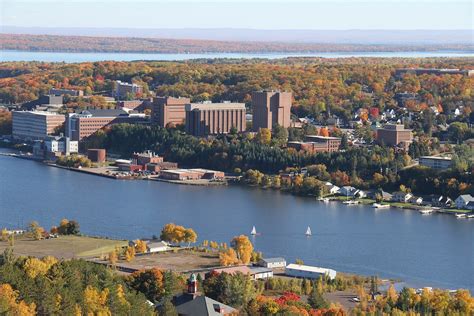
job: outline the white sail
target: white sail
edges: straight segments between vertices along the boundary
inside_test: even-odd
[[[311,236],[312,234],[311,229],[308,225],[307,230],[305,234],[308,236]]]
[[[255,226],[253,226],[253,228],[251,232],[251,235],[256,235],[257,233]]]

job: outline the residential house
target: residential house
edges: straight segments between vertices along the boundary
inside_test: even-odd
[[[431,204],[432,206],[443,207],[450,207],[453,202],[449,197],[441,195],[434,195],[432,196],[431,197]]]
[[[423,203],[423,199],[422,197],[418,197],[414,196],[409,199],[409,203],[420,205]]]
[[[262,259],[259,261],[259,265],[263,267],[272,269],[275,268],[282,268],[286,267],[286,261],[284,258],[280,257],[276,257],[274,258],[266,258]]]
[[[469,210],[474,211],[474,201],[469,201],[466,206],[465,208]]]
[[[469,202],[474,201],[474,197],[468,194],[464,195],[460,195],[455,201],[456,208],[461,209],[465,209]]]
[[[326,188],[329,194],[336,194],[340,193],[340,187],[339,187],[335,185],[330,182],[326,182],[325,185]]]
[[[411,193],[401,192],[403,191],[398,191],[394,193],[393,192],[392,201],[397,202],[401,202],[405,203],[409,201],[413,196]]]
[[[344,186],[340,188],[339,193],[340,194],[349,197],[354,197],[356,193],[358,190],[355,188],[351,186]]]

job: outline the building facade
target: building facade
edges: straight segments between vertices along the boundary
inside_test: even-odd
[[[65,121],[65,116],[63,115],[50,112],[40,111],[12,111],[12,135],[14,139],[35,140],[43,140],[53,133],[56,128],[61,126]]]
[[[152,118],[152,122],[162,127],[166,127],[170,124],[176,125],[185,123],[186,116],[186,112],[185,108],[186,104],[190,104],[190,99],[186,98],[162,97],[156,97],[153,99]]]
[[[312,279],[316,279],[324,275],[328,276],[331,280],[335,279],[337,273],[335,270],[324,268],[304,265],[294,264],[289,264],[285,270],[285,274],[289,276],[294,277]]]
[[[70,139],[80,141],[90,136],[99,130],[109,125],[121,123],[128,123],[132,124],[139,123],[147,123],[148,121],[144,114],[129,114],[122,110],[85,110],[79,113],[69,113],[66,122],[66,136],[72,138]]]
[[[47,152],[50,153],[58,153],[68,155],[72,153],[78,153],[79,149],[78,142],[76,141],[72,141],[67,137],[50,137],[45,140],[44,144]]]
[[[396,146],[400,145],[406,146],[413,141],[413,137],[412,130],[405,129],[403,125],[399,124],[386,124],[383,128],[377,129],[377,141],[386,145],[391,146]]]
[[[291,127],[291,114],[290,112],[292,104],[292,92],[268,91],[252,92],[253,130],[257,131],[261,128],[273,129],[275,125],[279,125],[285,128]]]
[[[186,132],[195,136],[202,136],[222,134],[228,134],[233,127],[239,132],[244,132],[246,129],[246,109],[244,103],[235,103],[225,102],[223,103],[192,103],[186,105]]]
[[[420,165],[440,170],[444,169],[448,169],[451,167],[452,163],[452,158],[450,157],[427,156],[426,156],[423,156],[419,158],[419,163]]]
[[[84,94],[83,90],[64,89],[59,89],[51,88],[49,92],[50,95],[57,95],[55,96],[62,95],[68,95],[76,97],[79,96],[83,96]]]
[[[135,96],[144,92],[142,86],[136,84],[123,82],[119,80],[116,81],[114,81],[114,89],[112,93],[114,97],[118,99],[122,99],[127,97],[127,95]]]

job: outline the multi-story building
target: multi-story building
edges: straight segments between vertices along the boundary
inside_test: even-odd
[[[162,127],[166,127],[170,124],[176,125],[185,123],[186,115],[185,105],[190,103],[190,98],[161,97],[155,97],[153,101],[152,120],[154,124],[157,124]]]
[[[423,156],[419,158],[419,164],[423,166],[429,167],[435,169],[448,169],[451,167],[452,163],[452,159],[451,157],[431,156]]]
[[[57,96],[62,95],[68,95],[76,97],[79,96],[83,96],[84,94],[83,90],[64,89],[59,89],[51,88],[48,94]]]
[[[80,141],[90,136],[100,129],[113,124],[124,123],[128,123],[132,124],[137,123],[148,123],[148,120],[144,114],[130,114],[122,110],[111,109],[105,110],[85,110],[79,113],[69,113],[66,122],[66,136],[72,138],[70,139]]]
[[[133,155],[133,159],[137,165],[145,165],[151,163],[155,164],[160,163],[164,161],[163,157],[160,156],[151,151],[146,151],[142,153],[134,153]]]
[[[291,141],[287,143],[288,148],[293,148],[299,151],[303,151],[311,153],[326,152],[334,152],[338,151],[341,143],[341,138],[333,137],[329,137],[314,135],[307,135],[304,142],[298,141]]]
[[[37,108],[42,106],[44,107],[57,108],[63,106],[63,96],[61,95],[43,95],[38,98],[38,99],[27,102],[23,104],[22,105],[22,109],[31,110],[37,109]]]
[[[117,101],[116,104],[116,109],[132,110],[142,112],[146,110],[147,109],[152,109],[152,103],[151,98],[147,99],[129,100],[121,101]]]
[[[54,132],[55,128],[59,127],[64,123],[65,119],[64,115],[43,111],[12,111],[12,136],[17,139],[32,140],[40,140],[45,139]]]
[[[377,141],[386,145],[391,146],[395,146],[402,145],[406,148],[408,144],[412,142],[413,138],[412,130],[405,129],[403,125],[399,124],[386,124],[383,128],[377,129]]]
[[[56,153],[68,155],[72,153],[78,153],[79,148],[78,143],[77,141],[72,141],[67,137],[49,137],[44,141],[45,149],[46,147],[46,152],[56,154]]]
[[[276,124],[286,128],[290,127],[291,121],[291,114],[290,112],[292,104],[292,96],[291,92],[269,91],[252,92],[253,126],[253,130],[257,131],[261,128],[273,129]]]
[[[246,109],[244,103],[232,103],[228,102],[218,103],[213,103],[208,102],[204,103],[192,103],[186,105],[186,133],[197,136],[201,136],[221,134],[228,134],[233,127],[239,132],[245,131],[246,127]]]
[[[127,95],[135,96],[139,94],[143,93],[143,87],[139,85],[136,84],[123,82],[119,80],[115,80],[117,81],[114,81],[114,85],[113,96],[117,98],[117,99],[121,99],[127,97]]]

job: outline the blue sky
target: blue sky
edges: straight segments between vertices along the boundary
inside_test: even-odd
[[[0,0],[0,25],[35,27],[100,27],[147,28],[225,28],[284,29],[329,29],[333,30],[360,29],[473,29],[473,1],[425,0],[400,0],[384,1],[380,0],[358,1],[345,0],[325,1],[313,0],[281,1],[259,0],[255,1],[245,0],[198,1],[194,0],[154,0],[104,0],[100,1],[86,0]]]

